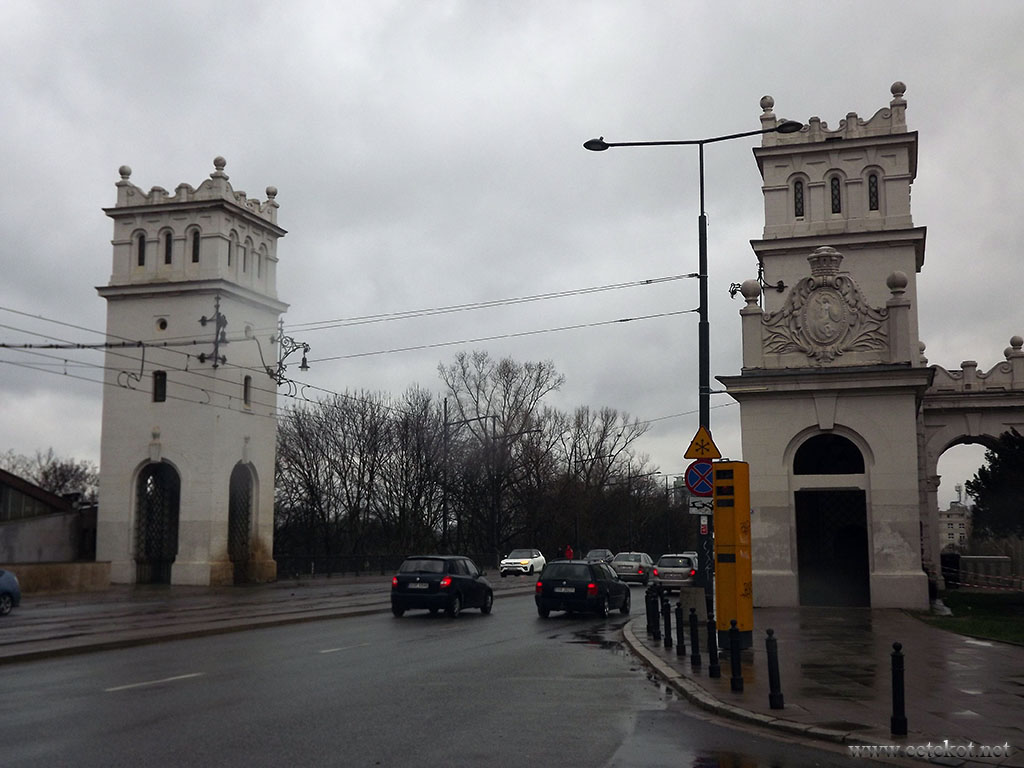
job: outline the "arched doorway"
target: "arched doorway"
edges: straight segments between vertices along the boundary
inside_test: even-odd
[[[176,470],[166,462],[147,464],[139,474],[136,491],[136,503],[137,517],[135,562],[137,583],[170,584],[172,565],[177,555],[180,493],[180,479]]]
[[[869,562],[865,490],[853,487],[833,487],[841,484],[831,481],[826,488],[819,480],[818,487],[804,488],[795,491],[799,600],[801,605],[822,606],[870,606]],[[813,436],[801,445],[794,458],[793,473],[798,476],[864,475],[865,468],[863,456],[855,444],[841,435],[830,433]]]
[[[251,471],[240,462],[234,467],[230,479],[229,493],[228,554],[233,566],[234,583],[238,584],[248,582],[248,567],[250,559],[250,548],[252,517],[253,480]]]

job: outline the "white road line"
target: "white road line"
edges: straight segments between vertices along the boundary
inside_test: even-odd
[[[149,686],[202,676],[206,673],[191,673],[162,679],[114,687],[105,689],[104,692],[115,692],[130,689]]]
[[[369,645],[369,643],[362,643],[360,644],[335,648],[320,650],[319,653],[324,654],[347,650],[356,648],[365,647]]]

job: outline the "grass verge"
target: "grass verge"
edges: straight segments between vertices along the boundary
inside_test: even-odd
[[[940,596],[943,602],[952,612],[953,616],[921,615],[921,619],[937,627],[973,637],[989,639],[1024,645],[1024,592],[977,592],[966,590],[946,590]]]

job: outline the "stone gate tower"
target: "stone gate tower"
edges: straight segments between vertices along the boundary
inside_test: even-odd
[[[182,182],[172,195],[159,186],[145,192],[130,182],[131,168],[121,166],[116,205],[103,211],[114,220],[112,271],[109,284],[96,289],[107,302],[107,342],[102,427],[97,559],[111,561],[111,579],[116,583],[165,583],[203,585],[273,580],[277,571],[272,557],[277,385],[268,375],[277,361],[276,327],[286,307],[276,294],[277,240],[286,233],[277,224],[276,188],[267,187],[267,201],[251,200],[230,186],[223,158],[217,157],[210,178],[195,188]]]
[[[916,276],[924,264],[925,228],[912,226],[909,194],[917,166],[917,133],[907,131],[903,83],[893,84],[890,104],[865,121],[852,112],[833,130],[815,116],[796,134],[767,133],[755,154],[762,175],[765,210],[764,238],[751,242],[762,274],[742,285],[743,366],[740,376],[718,377],[741,406],[743,456],[751,468],[752,538],[755,604],[768,606],[831,605],[927,608],[927,576],[922,569],[918,421],[922,400],[932,378],[918,338]],[[777,125],[773,99],[763,98],[761,122],[766,129]]]

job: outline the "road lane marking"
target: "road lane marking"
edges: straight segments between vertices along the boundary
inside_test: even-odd
[[[369,646],[369,643],[360,643],[360,644],[348,646],[320,650],[319,653],[324,654],[337,652],[351,649]]]
[[[113,687],[104,689],[104,692],[115,692],[130,689],[149,686],[202,676],[206,673],[191,673],[157,680],[143,682]]]

